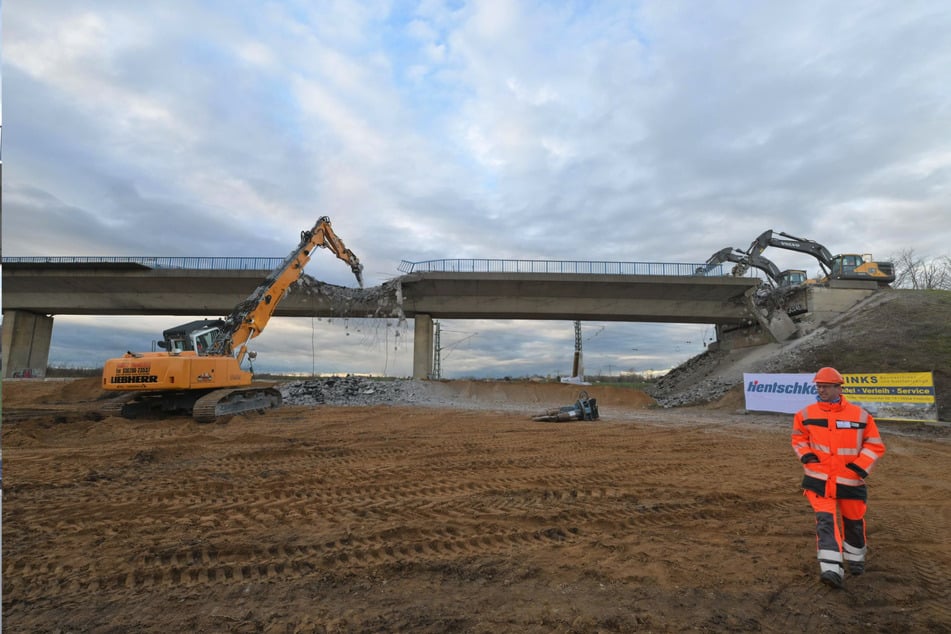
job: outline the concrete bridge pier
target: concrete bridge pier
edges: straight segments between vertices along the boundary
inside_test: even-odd
[[[431,315],[418,313],[414,316],[414,342],[413,379],[427,379],[431,377],[433,369],[433,347],[434,327]]]
[[[30,376],[45,376],[48,363],[53,324],[53,316],[18,310],[3,311],[2,344],[2,377],[7,378],[22,376],[26,373]]]

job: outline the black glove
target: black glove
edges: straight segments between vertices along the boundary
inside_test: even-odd
[[[802,456],[801,460],[802,464],[818,463],[820,460],[816,454],[810,452]]]
[[[863,479],[868,476],[868,472],[863,469],[857,465],[853,463],[849,463],[845,465],[845,466],[857,474]]]

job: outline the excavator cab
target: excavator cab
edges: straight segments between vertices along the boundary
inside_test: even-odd
[[[841,255],[833,260],[832,267],[832,271],[833,277],[851,277],[855,270],[865,262],[860,255]]]
[[[787,270],[780,273],[777,280],[780,287],[795,286],[805,283],[807,280],[807,275],[805,270]]]
[[[895,277],[893,264],[889,262],[875,262],[870,254],[863,255],[855,254],[843,254],[833,257],[830,276],[834,279],[867,279],[876,281],[881,285],[886,285],[894,281]]]
[[[198,352],[199,356],[205,356],[211,348],[215,338],[220,329],[218,328],[212,328],[198,332],[195,332],[190,335],[195,346],[195,350]]]
[[[216,337],[224,324],[223,320],[197,320],[163,331],[163,340],[157,343],[158,347],[166,350],[171,354],[179,354],[185,351],[195,351],[200,357],[208,354]]]

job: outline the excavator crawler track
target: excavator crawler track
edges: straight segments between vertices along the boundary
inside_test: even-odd
[[[281,392],[272,387],[246,387],[242,388],[229,388],[216,390],[204,395],[196,401],[192,413],[193,418],[200,423],[212,422],[219,418],[226,417],[247,412],[278,408],[282,402]]]
[[[98,407],[101,414],[105,416],[122,416],[124,408],[137,397],[138,393],[127,393],[110,399]]]

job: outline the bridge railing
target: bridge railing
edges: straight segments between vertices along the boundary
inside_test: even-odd
[[[638,262],[477,259],[439,259],[418,262],[402,261],[397,269],[402,273],[425,272],[521,273],[646,275],[671,276],[692,276],[705,264],[689,263],[660,263]],[[2,264],[67,264],[71,265],[120,264],[135,264],[154,269],[222,270],[272,271],[285,260],[277,257],[184,257],[180,256],[162,257],[132,256],[30,256],[26,257],[2,257]],[[721,264],[705,274],[710,277],[728,274]]]
[[[106,264],[135,264],[155,269],[223,270],[271,271],[283,262],[284,258],[270,257],[156,257],[134,256],[33,256],[31,257],[2,257],[3,264],[71,264],[83,265]]]
[[[511,260],[495,259],[441,259],[416,262],[403,260],[398,268],[402,273],[425,272],[516,273],[600,274],[678,276],[692,276],[704,264],[594,261]],[[712,269],[707,276],[723,275],[722,266],[718,269]]]

